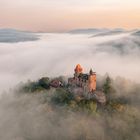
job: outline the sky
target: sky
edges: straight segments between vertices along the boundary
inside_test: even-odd
[[[124,28],[129,29],[140,28],[140,0],[0,0],[0,28],[13,28],[25,30],[36,31],[60,32],[67,31],[72,29],[81,28]]]

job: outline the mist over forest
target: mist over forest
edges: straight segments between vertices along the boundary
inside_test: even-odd
[[[139,72],[140,70],[140,57],[139,59],[140,49],[139,45],[140,43],[139,38],[138,31],[133,32],[125,32],[120,33],[102,36],[97,36],[98,33],[96,32],[92,34],[72,34],[68,33],[56,34],[48,33],[38,34],[36,35],[40,35],[40,40],[34,41],[30,41],[14,43],[0,43],[0,63],[1,67],[0,72],[0,80],[1,90],[7,89],[7,87],[10,88],[15,85],[21,81],[25,81],[28,79],[36,80],[42,76],[73,75],[73,69],[75,65],[79,63],[86,69],[83,70],[87,73],[89,70],[91,68],[99,74],[103,75],[106,73],[110,73],[110,75],[114,77],[121,76],[125,78],[133,81],[140,82]],[[96,34],[96,36],[93,35]]]
[[[53,140],[110,140],[139,140],[140,116],[139,111],[140,107],[139,100],[140,102],[140,77],[139,73],[140,69],[140,36],[139,31],[109,30],[93,30],[88,33],[85,31],[78,30],[66,33],[32,33],[33,37],[40,38],[33,40],[22,40],[11,42],[11,38],[7,41],[0,41],[0,122],[0,140],[44,140],[48,139]],[[119,102],[123,101],[124,103],[125,111],[105,112],[98,113],[97,111],[90,113],[84,110],[76,111],[68,107],[67,104],[62,105],[57,105],[51,101],[57,91],[56,89],[52,89],[45,91],[34,93],[21,93],[18,89],[21,84],[26,83],[30,83],[30,81],[36,81],[42,77],[49,77],[53,78],[55,77],[64,76],[66,81],[68,77],[73,75],[75,65],[79,63],[82,65],[85,73],[88,73],[91,67],[97,74],[97,86],[103,86],[107,74],[112,78],[112,85],[115,90],[115,93],[110,95],[115,99],[119,99]]]

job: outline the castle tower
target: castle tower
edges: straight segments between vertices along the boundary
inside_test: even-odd
[[[80,75],[83,71],[83,69],[79,63],[77,66],[76,64],[76,67],[74,71],[75,71],[75,76],[79,76],[79,73]]]
[[[89,91],[90,92],[92,92],[96,90],[96,73],[92,71],[92,68],[89,73],[88,85]]]

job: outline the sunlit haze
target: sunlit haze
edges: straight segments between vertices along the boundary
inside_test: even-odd
[[[110,28],[123,28],[132,29],[140,27],[140,9],[139,11],[140,4],[140,0],[0,0],[0,28],[14,28],[18,29],[34,31],[53,32],[61,32],[66,31],[77,28],[105,28],[103,27]]]

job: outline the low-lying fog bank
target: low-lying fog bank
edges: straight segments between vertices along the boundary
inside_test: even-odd
[[[125,33],[101,36],[101,35],[96,36],[84,34],[47,34],[49,33],[39,34],[42,37],[37,41],[23,42],[11,44],[9,43],[0,43],[0,93],[13,87],[21,81],[27,81],[28,79],[35,80],[45,76],[53,77],[63,75],[69,76],[73,74],[75,65],[79,63],[83,66],[84,72],[88,72],[91,67],[98,74],[103,75],[107,72],[113,77],[120,76],[139,83],[140,81],[140,40],[139,35],[136,36],[130,33],[125,32]],[[64,107],[57,107],[53,108],[49,103],[48,99],[45,98],[45,103],[43,94],[29,94],[13,93],[12,90],[2,93],[0,99],[0,140],[47,140],[45,139],[53,140],[95,140],[135,140],[139,140],[139,120],[140,116],[139,109],[139,85],[118,77],[114,81],[114,86],[118,88],[116,96],[121,96],[128,99],[130,101],[125,112],[116,114],[95,114],[91,116],[87,114],[80,112],[71,111]],[[102,78],[98,76],[97,83],[100,84]]]
[[[139,36],[135,36],[129,33],[123,33],[114,35],[110,35],[93,37],[93,35],[81,34],[74,35],[72,34],[51,34],[43,33],[45,34],[38,34],[41,35],[41,39],[37,41],[25,42],[11,44],[9,43],[0,43],[0,91],[4,90],[13,86],[21,81],[25,81],[28,79],[34,80],[39,78],[42,76],[73,75],[73,70],[76,64],[79,63],[84,67],[84,71],[88,72],[90,68],[91,68],[99,74],[104,75],[107,71],[113,77],[117,76],[121,76],[134,81],[140,82],[140,78],[139,74],[140,68],[140,43]]]

